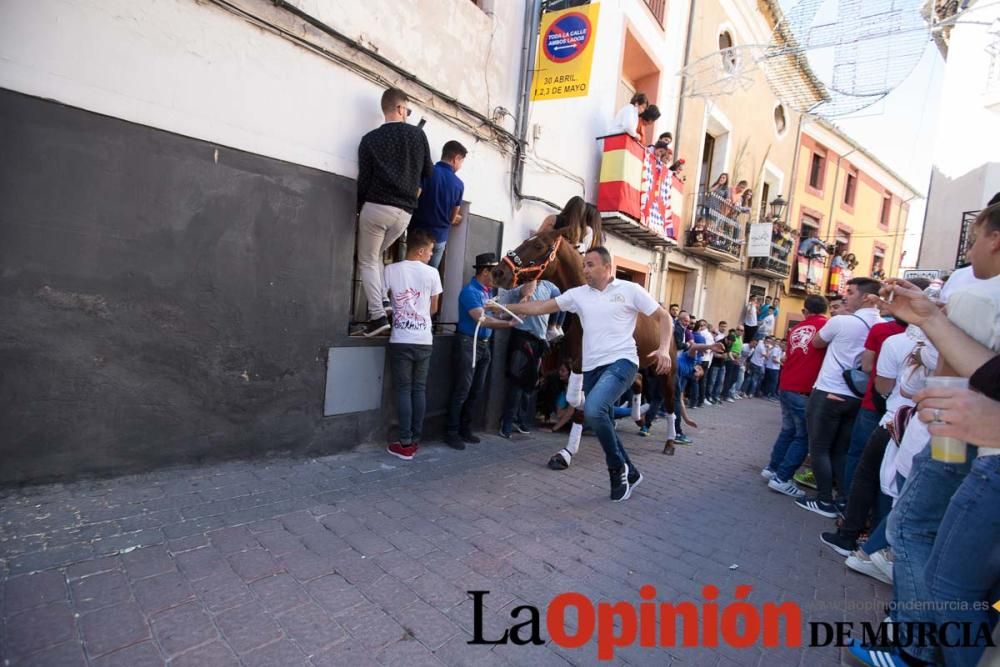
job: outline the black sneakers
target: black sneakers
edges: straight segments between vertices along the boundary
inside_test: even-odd
[[[846,557],[851,555],[857,547],[857,540],[843,535],[838,532],[825,532],[821,534],[821,542],[828,546],[840,555]]]
[[[470,430],[462,430],[459,432],[459,436],[464,443],[473,444],[477,444],[481,442],[481,439],[477,436],[473,434]]]
[[[817,498],[808,498],[804,497],[796,500],[796,504],[802,508],[828,518],[834,519],[838,517],[838,510],[836,505],[832,502],[828,502],[822,501]]]
[[[610,486],[611,484],[610,496],[611,500],[617,502],[626,500],[630,497],[632,489],[628,479],[629,473],[629,466],[624,463],[621,467],[615,468],[609,468]]]
[[[632,490],[633,490],[642,482],[644,478],[642,474],[637,469],[633,464],[632,466],[628,466],[629,470],[628,471],[627,480]]]
[[[364,327],[352,332],[352,335],[357,335],[359,334],[365,337],[373,337],[389,331],[392,328],[386,316],[367,322]]]
[[[459,435],[454,433],[449,433],[445,435],[444,442],[450,447],[457,450],[462,450],[466,449],[465,443]]]

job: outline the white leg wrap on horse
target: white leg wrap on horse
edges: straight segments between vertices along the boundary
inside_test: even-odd
[[[631,408],[631,415],[633,420],[637,421],[641,418],[643,414],[641,408],[641,396],[637,395],[633,395],[632,399]]]
[[[583,390],[583,378],[582,374],[572,373],[571,372],[566,392],[567,403],[575,408],[581,408],[584,397]]]
[[[675,417],[673,413],[668,413],[666,418],[667,424],[667,440],[674,440],[676,437],[675,421]]]
[[[570,455],[574,455],[578,452],[580,444],[583,429],[583,425],[574,423],[572,426],[565,449]]]

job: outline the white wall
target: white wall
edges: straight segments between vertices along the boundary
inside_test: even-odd
[[[592,202],[596,201],[601,152],[597,137],[605,135],[618,109],[616,99],[627,27],[660,68],[659,89],[656,93],[656,103],[662,115],[655,125],[654,137],[663,131],[674,131],[680,82],[678,74],[682,67],[689,2],[677,0],[669,2],[663,29],[658,26],[642,0],[601,0],[589,95],[583,97],[533,102],[530,109],[529,132],[537,125],[541,134],[529,147],[529,155],[537,156],[571,173],[575,178],[548,172],[529,160],[526,165],[523,190],[525,194],[539,195],[560,204],[577,194]],[[552,210],[526,201],[516,215],[517,225],[506,233],[505,246],[520,242]],[[655,252],[621,242],[616,246],[618,254],[643,263],[655,262]]]
[[[941,93],[939,122],[934,143],[934,168],[925,217],[918,267],[947,269],[954,268],[962,212],[981,209],[1000,188],[1000,114],[986,107],[989,60],[985,49],[993,39],[988,31],[991,26],[960,22],[952,30]],[[963,17],[968,21],[991,23],[1000,20],[1000,3],[978,2]]]
[[[357,172],[356,150],[361,136],[382,122],[378,101],[383,88],[319,55],[254,26],[212,4],[190,0],[8,0],[0,4],[0,87],[54,100],[107,115],[354,178]],[[409,3],[381,0],[351,1],[315,0],[302,7],[319,12],[337,28],[388,51],[390,43],[405,52],[399,63],[453,92],[473,107],[486,109],[485,83],[490,80],[490,104],[513,109],[517,82],[517,49],[512,47],[523,26],[523,3],[511,0],[495,3],[504,10],[492,19],[466,0],[443,0]],[[474,214],[502,220],[510,219],[509,177],[510,160],[489,143],[477,143],[472,136],[436,117],[428,116],[427,135],[435,154],[447,139],[461,140],[471,151],[462,175]],[[427,10],[427,21],[439,21],[448,36],[435,51],[423,43],[426,37],[398,21],[413,20],[421,7]],[[460,19],[469,21],[470,35],[490,35],[480,25],[499,21],[488,68],[477,70],[485,61],[486,46],[477,38],[460,47]],[[474,57],[465,51],[481,49],[484,55]],[[461,73],[468,86],[455,83]],[[422,115],[418,106],[413,122]]]

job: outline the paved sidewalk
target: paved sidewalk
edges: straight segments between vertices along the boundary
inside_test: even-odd
[[[104,481],[40,487],[0,495],[0,665],[247,665],[542,665],[597,664],[595,643],[571,651],[557,646],[471,646],[474,607],[467,590],[485,590],[484,636],[493,640],[512,624],[511,610],[527,603],[543,609],[559,592],[578,591],[593,599],[639,601],[639,586],[653,584],[660,602],[691,600],[701,605],[703,584],[718,585],[720,615],[739,584],[753,585],[750,603],[798,601],[807,620],[877,620],[878,611],[844,611],[849,606],[889,597],[889,588],[852,572],[817,537],[834,523],[797,508],[789,498],[770,492],[759,474],[778,428],[779,406],[758,399],[691,411],[703,428],[690,431],[697,443],[662,456],[662,421],[645,440],[628,421],[621,422],[623,440],[646,479],[625,504],[608,501],[608,477],[597,441],[588,437],[571,470],[553,473],[544,466],[564,438],[544,433],[508,441],[493,436],[461,453],[430,443],[413,462],[402,462],[375,448],[313,460],[270,459],[164,471]],[[826,665],[839,663],[838,649],[629,648],[616,651],[616,663],[643,665]],[[541,636],[550,638],[542,616]]]

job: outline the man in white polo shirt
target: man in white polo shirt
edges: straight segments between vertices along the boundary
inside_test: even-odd
[[[844,305],[846,313],[831,318],[811,341],[814,348],[827,350],[821,369],[806,407],[806,421],[812,467],[817,483],[817,496],[797,499],[796,503],[803,508],[829,518],[837,518],[838,508],[833,501],[833,482],[842,483],[847,451],[855,418],[861,406],[861,397],[850,390],[843,376],[844,371],[858,367],[870,327],[881,320],[876,304],[881,283],[870,278],[858,277],[848,281]],[[839,488],[840,493],[845,501],[849,489]]]
[[[633,336],[638,312],[653,317],[659,321],[660,345],[650,356],[655,357],[657,374],[666,374],[671,368],[670,348],[673,325],[671,316],[640,285],[614,278],[614,266],[609,252],[604,247],[594,247],[585,254],[583,272],[587,284],[568,290],[554,299],[513,304],[508,309],[519,315],[541,315],[562,310],[577,313],[583,327],[583,353],[582,357],[585,421],[595,432],[605,453],[610,476],[612,501],[628,500],[634,487],[642,481],[642,476],[630,460],[614,428],[613,405],[634,381],[639,362],[637,350]]]

